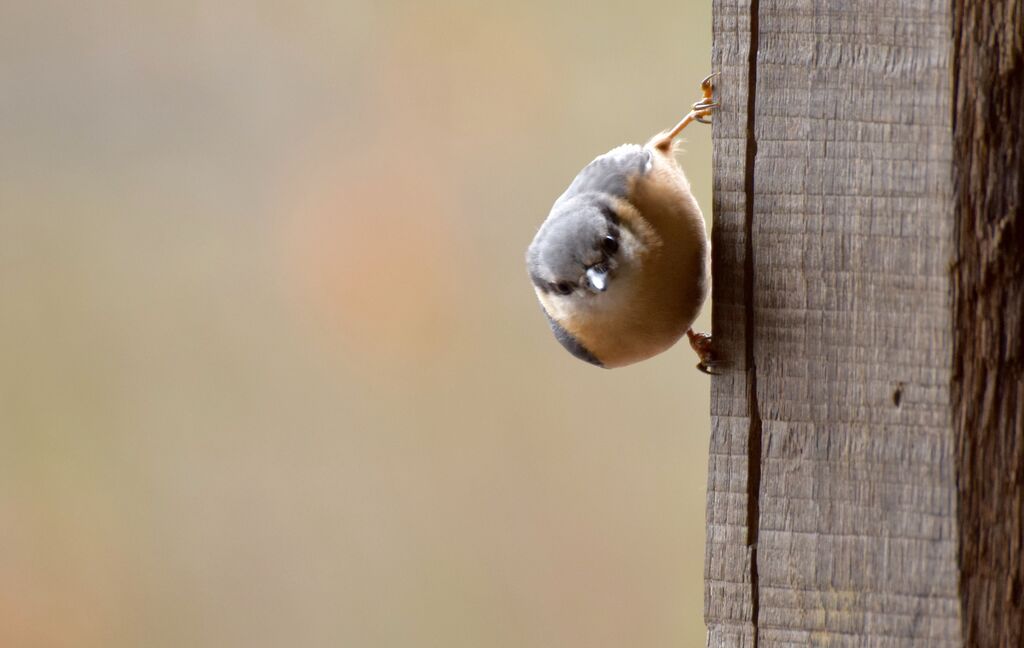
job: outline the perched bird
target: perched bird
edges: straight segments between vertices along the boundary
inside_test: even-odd
[[[700,311],[709,289],[710,246],[702,215],[687,180],[674,155],[674,140],[692,120],[704,122],[714,108],[712,74],[701,83],[703,97],[674,128],[656,135],[643,146],[628,144],[615,148],[587,165],[557,200],[527,250],[526,263],[536,293],[557,339],[575,357],[605,368],[621,367],[653,356],[671,347],[686,332],[701,361],[697,367],[708,374],[714,360],[709,335],[693,332],[690,327]]]

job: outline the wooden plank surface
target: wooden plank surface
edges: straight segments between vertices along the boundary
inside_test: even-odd
[[[957,260],[953,275],[955,324],[953,402],[959,486],[961,590],[965,645],[976,646],[1024,646],[1024,0],[957,1],[953,3],[954,90],[954,178]]]
[[[756,558],[752,533],[758,527],[750,521],[756,514],[757,475],[749,474],[759,463],[749,461],[751,450],[751,425],[758,419],[750,413],[753,373],[748,371],[747,303],[749,287],[747,195],[746,186],[753,178],[747,172],[748,124],[747,116],[751,13],[747,1],[715,0],[713,18],[713,70],[721,74],[716,82],[716,97],[723,107],[713,122],[714,195],[712,241],[713,289],[712,314],[717,353],[728,362],[728,369],[712,380],[712,429],[710,449],[705,572],[705,618],[709,628],[709,646],[752,646],[754,642],[755,592],[751,582]]]
[[[949,275],[952,247],[950,56],[949,4],[925,0],[715,1],[713,58],[723,107],[715,119],[714,334],[727,366],[713,381],[705,608],[709,646],[841,645],[960,645],[955,477],[950,402],[952,332]]]

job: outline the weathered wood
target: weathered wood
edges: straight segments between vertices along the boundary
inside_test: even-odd
[[[718,86],[722,109],[715,117],[714,292],[713,328],[725,372],[713,380],[705,607],[709,646],[844,645],[961,645],[956,478],[951,399],[953,323],[949,267],[954,255],[952,164],[951,14],[949,4],[932,0],[715,0],[713,67],[722,73]]]
[[[957,261],[953,275],[955,331],[954,376],[952,393],[959,489],[961,593],[964,640],[970,646],[1024,646],[1024,341],[1024,66],[1024,2],[1020,0],[954,1],[953,6],[954,86],[954,177]]]
[[[716,82],[716,97],[723,106],[714,118],[713,139],[714,189],[712,241],[713,291],[712,314],[717,353],[729,363],[728,369],[712,380],[712,426],[709,469],[705,574],[705,618],[709,628],[709,646],[751,646],[754,642],[757,588],[751,587],[756,561],[752,532],[757,532],[758,475],[749,473],[759,467],[759,461],[749,461],[752,445],[758,458],[759,429],[752,429],[760,417],[751,415],[754,373],[749,371],[747,304],[752,276],[745,261],[749,258],[748,184],[753,180],[748,173],[747,157],[754,140],[748,134],[747,106],[750,64],[750,8],[747,1],[720,0],[714,3],[713,24],[714,39],[713,69],[721,74]]]

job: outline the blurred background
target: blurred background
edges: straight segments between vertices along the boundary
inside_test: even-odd
[[[598,647],[703,645],[702,586],[709,383],[685,344],[638,366],[606,372],[577,361],[554,342],[523,268],[523,251],[552,203],[584,163],[621,142],[639,142],[676,121],[698,97],[697,83],[710,69],[710,2],[579,3],[379,2],[45,2],[0,4],[0,646],[379,646]],[[710,204],[710,128],[688,128],[682,159],[706,212]]]

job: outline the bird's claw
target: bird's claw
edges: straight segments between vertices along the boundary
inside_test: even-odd
[[[718,108],[721,105],[713,99],[714,91],[714,85],[712,81],[720,73],[712,73],[703,79],[700,85],[702,96],[701,100],[693,104],[692,109],[695,120],[702,123],[707,124],[711,123],[710,117],[713,110]]]
[[[701,82],[700,86],[706,97],[710,97],[713,90],[713,86],[712,79],[719,75],[719,72],[714,72],[705,77]]]
[[[713,98],[714,88],[712,80],[719,73],[713,73],[705,78],[701,83],[702,97],[698,102],[694,103],[691,110],[671,129],[655,136],[648,144],[667,154],[672,150],[672,142],[690,122],[697,121],[707,124],[711,123],[708,118],[719,105]]]
[[[712,364],[708,364],[704,362],[700,362],[695,366],[698,370],[707,375],[719,375],[718,371],[713,371],[714,365]]]
[[[706,124],[712,124],[711,120],[706,118],[711,115],[712,111],[720,106],[718,102],[703,100],[702,101],[695,103],[692,108],[695,114],[694,120]]]

